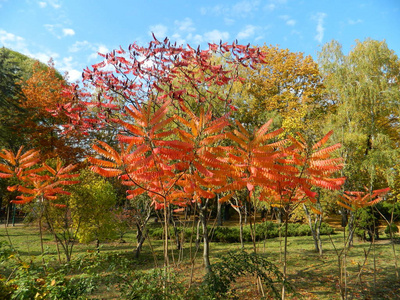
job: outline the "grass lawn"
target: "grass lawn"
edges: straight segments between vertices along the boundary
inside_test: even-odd
[[[295,289],[296,294],[289,294],[287,299],[340,299],[338,280],[339,273],[338,266],[338,259],[332,241],[340,252],[343,246],[343,237],[342,232],[331,236],[323,236],[323,256],[321,257],[314,251],[312,237],[288,237],[288,279]],[[368,258],[365,263],[365,256],[370,246],[370,242],[363,242],[355,238],[353,246],[348,254],[347,260],[348,288],[348,299],[400,299],[400,282],[396,280],[392,246],[388,239],[381,239],[376,242],[375,249],[371,248]],[[137,261],[132,254],[135,247],[135,232],[130,232],[125,237],[126,243],[111,242],[102,244],[100,255],[117,255],[127,263],[130,271],[148,270],[153,269],[156,261],[159,266],[163,266],[163,254],[162,241],[156,240],[151,240],[151,245],[154,250],[154,255],[151,249],[149,243],[145,243],[141,256]],[[8,227],[8,234],[15,249],[19,254],[22,260],[28,262],[41,263],[39,232],[37,228],[18,225],[14,227]],[[171,264],[180,281],[188,283],[191,271],[189,243],[184,244],[184,250],[178,252],[171,240]],[[281,268],[282,264],[282,258],[283,239],[273,238],[258,243],[258,253]],[[240,299],[259,299],[260,295],[256,292],[255,278],[251,276],[241,276],[233,286],[236,290]],[[239,250],[240,244],[211,243],[211,264],[220,261],[221,256],[232,250]],[[90,299],[120,299],[118,289],[111,284],[98,287]],[[57,265],[57,254],[56,245],[51,235],[45,234],[44,239],[45,253],[44,259],[51,264]],[[75,244],[73,254],[73,260],[78,260],[91,255],[95,252],[95,244],[86,245]],[[194,284],[200,284],[204,275],[204,269],[202,263],[202,251],[201,246],[197,254],[193,270]],[[112,278],[114,270],[109,266],[113,263],[104,258],[104,263],[97,266],[96,272],[105,278]],[[12,271],[5,259],[0,265],[0,270],[4,278],[9,276]],[[3,224],[0,228],[0,241],[9,241]],[[252,245],[246,244],[247,252],[252,252]],[[399,244],[395,243],[396,252],[400,251]],[[362,274],[358,276],[360,270],[363,265]],[[376,267],[374,281],[374,262]],[[196,250],[192,246],[192,254]],[[91,259],[97,259],[93,255]]]

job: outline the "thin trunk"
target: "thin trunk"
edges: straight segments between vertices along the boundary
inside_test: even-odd
[[[247,206],[247,202],[246,200],[244,207],[244,212],[245,210],[244,215],[245,216],[244,221],[245,225],[247,225],[247,213],[248,215]]]
[[[243,231],[243,219],[241,210],[239,206],[239,204],[236,198],[235,197],[235,201],[236,205],[231,205],[236,212],[238,213],[239,219],[239,223],[240,235],[239,235],[241,246],[241,250],[244,250],[244,246]]]
[[[320,228],[321,230],[322,220],[322,215],[318,215],[320,216],[317,216],[316,225],[316,233],[318,242],[319,250],[319,255],[322,256],[323,252],[321,235]]]
[[[145,240],[146,240],[146,235],[145,233],[147,224],[151,216],[151,209],[149,209],[146,218],[142,221],[138,220],[140,221],[136,222],[137,230],[137,244],[135,252],[135,258],[139,258],[141,250]]]
[[[5,227],[7,228],[9,223],[10,209],[10,205],[12,204],[8,203],[7,208],[6,218]]]
[[[135,258],[138,259],[140,255],[141,250],[145,240],[145,236],[142,232],[141,234],[137,241],[137,246],[135,250]]]
[[[198,245],[197,241],[199,232],[198,233],[199,225],[199,219],[196,223],[196,215],[198,206],[196,205],[194,205],[193,219],[192,226],[192,231],[190,239],[189,252],[191,264],[190,278],[189,281],[189,288],[190,288],[193,282],[194,269],[195,261],[196,254],[198,253]],[[197,223],[196,230],[197,228],[196,243],[196,250],[194,254],[192,252],[193,237],[194,233],[195,225]]]
[[[354,220],[355,222],[355,217],[353,212],[351,212],[350,215],[350,219],[348,223],[349,229],[349,235],[348,239],[347,248],[350,249],[350,248],[353,244],[353,241],[355,228]]]
[[[335,252],[337,256],[338,270],[338,284],[340,293],[342,300],[344,299],[343,277],[343,264],[342,255],[347,247],[344,245],[343,249],[339,252],[334,243],[331,237],[331,235],[329,235],[329,237]]]
[[[283,276],[282,295],[282,300],[286,299],[285,298],[285,288],[287,273],[287,244],[288,226],[288,214],[286,211],[285,216],[285,228],[284,247],[284,252],[283,271]]]
[[[346,231],[344,227],[344,236],[343,240],[344,240],[343,256],[343,260],[342,273],[343,271],[342,280],[344,281],[343,294],[343,299],[347,299],[347,265],[346,261],[347,255],[347,251],[350,247],[350,245],[352,241],[350,237],[351,236],[351,232],[349,232],[348,243],[346,246]]]
[[[392,251],[394,259],[395,271],[396,279],[399,279],[399,274],[398,270],[397,257],[395,247],[395,243],[393,235],[392,226],[394,218],[394,211],[396,202],[393,202],[393,205],[391,213],[390,221],[381,213],[377,207],[375,207],[375,208],[388,225],[389,232],[392,249]]]
[[[211,266],[209,258],[209,239],[207,225],[207,201],[206,201],[204,206],[200,207],[200,220],[202,225],[203,233],[203,259],[205,268],[207,272],[211,271],[210,265]]]
[[[44,252],[43,237],[42,228],[42,224],[41,215],[39,218],[39,225],[38,223],[39,227],[40,238],[41,252],[42,260],[43,264],[45,264],[44,257]]]
[[[243,231],[243,220],[242,215],[240,209],[239,210],[239,218],[240,232],[240,236],[241,250],[244,250],[244,246]]]
[[[257,252],[256,241],[256,227],[255,220],[251,220],[251,217],[250,219],[250,231],[252,240],[253,248],[253,252],[255,253]],[[253,221],[254,221],[254,225],[253,222]]]
[[[223,225],[222,216],[222,204],[218,201],[219,199],[219,195],[217,198],[217,226],[221,226]]]
[[[172,209],[170,209],[170,220],[173,226],[175,238],[177,250],[179,251],[181,248],[181,243],[177,226],[176,222],[174,218]]]
[[[314,243],[315,251],[322,255],[322,249],[320,249],[319,244],[318,235],[317,237],[316,226],[315,228],[312,221],[312,217],[306,205],[304,203],[303,206],[304,212],[305,212],[309,227],[310,228]]]
[[[373,252],[373,260],[374,270],[373,274],[374,282],[374,290],[376,290],[376,274],[377,270],[376,265],[376,256],[375,239],[375,221],[374,219],[373,230],[372,238]]]
[[[200,245],[200,240],[201,242],[200,235],[200,228],[201,222],[200,217],[197,221],[196,230],[196,244],[195,242],[197,249]],[[199,214],[200,216],[200,213]]]
[[[364,248],[364,252],[364,260],[362,265],[360,266],[359,267],[359,273],[357,275],[357,281],[358,279],[361,285],[362,283],[361,277],[362,273],[362,272],[368,260],[368,258],[370,251],[372,247],[372,243],[370,243],[370,246],[367,252]]]
[[[167,207],[166,198],[164,198],[164,265],[167,269],[169,266],[168,247],[168,234],[169,236],[168,227],[168,222],[169,224],[168,218]]]

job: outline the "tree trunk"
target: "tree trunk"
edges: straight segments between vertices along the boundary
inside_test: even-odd
[[[140,219],[136,221],[137,233],[137,237],[136,235],[137,241],[137,245],[135,251],[135,257],[138,258],[139,258],[142,247],[146,238],[145,232],[147,224],[151,216],[151,208],[148,207],[148,212],[145,219],[144,220],[140,220]]]
[[[285,228],[284,245],[284,249],[283,268],[283,276],[282,295],[282,300],[286,299],[285,298],[285,286],[287,274],[287,244],[288,226],[288,217],[289,213],[287,212],[285,212]]]
[[[241,246],[241,250],[244,250],[244,246],[243,231],[243,219],[242,212],[239,206],[239,204],[236,198],[235,199],[236,204],[235,206],[231,205],[236,212],[238,213],[239,219],[239,223],[240,235],[239,235]]]
[[[139,229],[138,227],[137,241],[137,245],[135,251],[135,258],[137,259],[139,258],[142,247],[145,240],[145,235],[144,235],[142,230],[140,230],[140,235],[139,233]]]
[[[218,201],[217,202],[217,226],[221,226],[223,225],[222,214],[222,204]],[[218,198],[217,200],[219,200],[219,196]]]
[[[396,202],[393,202],[393,206],[392,208],[390,220],[387,219],[379,210],[375,205],[375,208],[380,215],[386,222],[388,225],[389,232],[392,249],[393,257],[394,257],[395,273],[397,279],[399,279],[399,274],[398,270],[397,257],[395,247],[394,234],[392,230],[392,225],[394,221],[394,214],[395,206]]]
[[[320,228],[322,223],[322,219],[321,215],[317,215],[315,220],[313,223],[312,217],[306,205],[304,204],[303,203],[303,208],[306,215],[309,227],[310,228],[314,243],[314,245],[316,252],[318,252],[321,257],[322,255],[322,242],[320,236]]]
[[[209,239],[207,225],[207,200],[204,205],[199,207],[199,216],[203,231],[203,259],[205,268],[207,272],[211,271],[210,265],[209,252]]]
[[[168,234],[169,236],[168,223],[169,223],[168,216],[166,199],[164,197],[164,266],[167,268],[169,268],[169,264],[168,247]]]
[[[348,224],[349,228],[349,234],[348,241],[348,245],[347,246],[349,250],[352,245],[353,245],[353,241],[355,228],[354,229],[355,225],[354,223],[355,221],[355,217],[353,212],[351,212],[350,215],[350,219]],[[344,229],[345,231],[345,228]]]

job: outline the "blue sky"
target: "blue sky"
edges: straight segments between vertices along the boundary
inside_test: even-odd
[[[68,71],[71,81],[79,79],[83,69],[101,60],[97,53],[105,53],[121,46],[126,49],[133,41],[145,46],[151,39],[151,31],[159,38],[168,37],[179,44],[190,44],[193,48],[200,44],[203,48],[210,42],[231,42],[237,39],[239,43],[257,45],[277,45],[295,52],[302,52],[315,58],[322,45],[334,38],[341,43],[346,53],[350,50],[356,39],[363,40],[368,37],[378,40],[385,40],[390,48],[400,55],[400,0],[222,0],[204,1],[180,0],[107,0],[0,0],[0,45],[46,62],[53,57],[57,69],[62,72]]]

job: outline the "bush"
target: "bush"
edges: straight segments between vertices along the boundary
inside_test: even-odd
[[[323,235],[329,235],[334,233],[336,231],[328,224],[323,222],[321,223],[320,234]]]
[[[266,259],[254,253],[249,254],[243,250],[239,252],[229,252],[221,258],[221,262],[211,265],[211,270],[205,276],[203,284],[204,286],[204,292],[209,295],[210,299],[221,299],[236,298],[235,291],[230,288],[231,284],[235,282],[239,277],[251,275],[259,277],[266,288],[266,291],[268,295],[278,299],[280,298],[280,294],[279,289],[283,282],[283,275],[277,266],[270,262]],[[291,287],[286,281],[287,292],[293,291]]]
[[[119,285],[121,293],[121,299],[125,299],[129,300],[133,299],[150,300],[162,300],[166,299],[171,300],[179,300],[188,299],[185,295],[185,289],[182,283],[178,282],[174,273],[166,271],[165,269],[153,269],[147,272],[133,272],[125,273],[123,283]]]
[[[213,242],[234,243],[240,242],[240,229],[238,226],[230,227],[219,226],[214,228],[208,227],[210,237]],[[270,221],[267,221],[256,225],[256,240],[259,241],[270,238],[274,238],[279,236],[279,229],[281,226],[281,235],[284,236],[284,224],[277,224]],[[288,236],[311,236],[311,230],[307,224],[293,223],[288,223]],[[157,227],[155,228],[149,228],[148,231],[149,236],[154,239],[162,239],[163,233],[163,227]],[[334,229],[327,223],[322,223],[320,234],[323,235],[328,235],[333,233]],[[246,242],[251,242],[252,240],[250,232],[250,226],[243,226],[243,240]],[[185,241],[189,241],[192,232],[192,228],[186,228],[178,227],[178,233],[185,229]],[[170,226],[170,237],[174,236],[173,228]],[[202,230],[200,228],[200,234],[202,234]]]
[[[392,223],[386,227],[384,232],[385,232],[386,235],[390,235],[390,228],[393,235],[399,232],[399,228],[398,227],[395,223]]]
[[[14,266],[14,271],[7,282],[0,278],[0,299],[16,299],[20,300],[27,299],[48,299],[52,300],[65,299],[86,299],[85,295],[91,294],[98,286],[98,280],[99,276],[96,274],[93,275],[85,273],[78,276],[70,276],[69,270],[75,267],[71,264],[67,264],[61,267],[56,270],[49,266],[37,265],[31,262],[29,263],[23,261],[19,258],[8,262]]]

